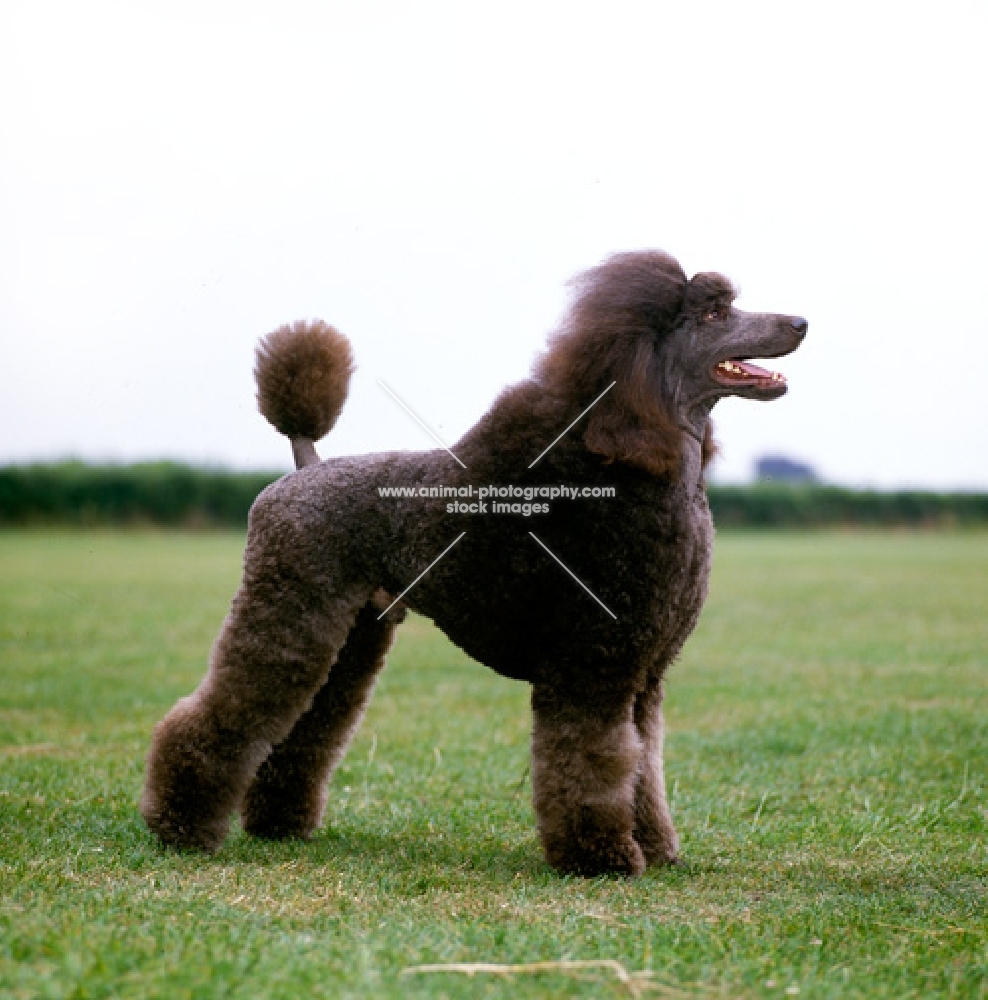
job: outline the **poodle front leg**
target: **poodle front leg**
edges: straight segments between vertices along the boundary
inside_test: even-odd
[[[667,801],[664,774],[663,756],[664,722],[662,710],[663,691],[661,681],[656,680],[636,698],[634,713],[635,725],[643,744],[641,767],[637,779],[635,794],[635,838],[641,846],[648,865],[675,864],[678,860],[679,843]]]
[[[148,760],[141,811],[149,827],[167,844],[189,849],[216,851],[226,836],[231,814],[238,808],[259,765],[270,753],[272,746],[283,741],[323,683],[366,595],[328,598],[285,573],[269,573],[244,582],[214,647],[207,676],[194,694],[179,701],[155,729]]]
[[[241,811],[244,829],[252,834],[273,839],[295,837],[307,839],[320,824],[325,810],[330,778],[360,724],[397,628],[406,613],[396,608],[379,621],[380,608],[369,602],[361,611],[326,681],[314,699],[311,708],[301,716],[286,739],[277,745],[261,765],[247,792]]]
[[[532,779],[537,822],[547,861],[560,871],[590,876],[611,872],[637,876],[645,869],[645,857],[634,836],[636,777],[643,747],[633,720],[631,700],[611,711],[596,704],[577,703],[574,698],[561,703],[552,693],[536,688],[533,693]]]

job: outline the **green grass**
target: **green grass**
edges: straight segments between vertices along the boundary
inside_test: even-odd
[[[242,539],[237,533],[23,531],[0,533],[0,997],[619,997],[632,992],[602,971],[470,978],[446,972],[402,977],[402,968],[420,963],[614,958],[630,971],[652,970],[655,996],[908,997],[988,995],[988,533],[722,534],[708,608],[668,682],[668,779],[687,864],[634,881],[560,879],[541,860],[530,804],[527,689],[477,667],[421,620],[405,625],[363,728],[333,781],[326,826],[311,843],[261,843],[237,831],[215,858],[161,851],[135,810],[151,726],[201,676],[209,647],[237,581]]]

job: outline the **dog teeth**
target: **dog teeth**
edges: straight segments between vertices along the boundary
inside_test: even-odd
[[[768,379],[775,382],[781,383],[785,383],[785,378],[780,372],[771,372],[759,375],[749,372],[744,366],[737,364],[730,360],[726,360],[719,363],[716,367],[725,374],[736,376],[760,379]]]

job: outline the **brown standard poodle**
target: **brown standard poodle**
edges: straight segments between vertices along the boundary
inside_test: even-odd
[[[737,311],[732,283],[716,273],[700,273],[688,280],[677,261],[663,252],[617,254],[576,279],[573,305],[528,379],[507,389],[450,451],[400,452],[319,461],[313,444],[333,426],[345,400],[352,363],[348,340],[322,322],[299,323],[274,331],[259,345],[256,371],[260,410],[292,443],[298,469],[263,491],[251,510],[242,583],[213,649],[207,674],[194,694],[179,701],[154,730],[141,809],[149,826],[166,844],[215,851],[225,838],[231,815],[239,809],[246,832],[266,837],[308,837],[322,820],[330,777],[360,721],[406,607],[428,617],[458,646],[499,673],[532,684],[532,776],[538,828],[548,862],[563,872],[640,874],[646,865],[675,863],[679,846],[666,798],[663,771],[662,677],[695,625],[707,592],[713,531],[702,471],[712,452],[709,411],[725,395],[771,400],[786,392],[785,379],[743,359],[786,355],[800,345],[808,326],[802,317]],[[546,511],[529,516],[476,502],[480,486],[537,486],[611,487],[612,496],[553,499]],[[431,496],[383,497],[379,487],[435,487]],[[468,496],[473,486],[474,513],[449,513],[449,495]]]

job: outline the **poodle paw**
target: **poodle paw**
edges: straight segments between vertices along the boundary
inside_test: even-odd
[[[241,818],[244,831],[252,836],[267,840],[310,840],[318,825],[309,822],[297,821],[293,818],[275,817],[257,817],[244,814]]]
[[[183,851],[214,854],[220,849],[226,837],[229,825],[227,820],[196,824],[149,809],[141,808],[148,827],[158,838],[163,845]]]
[[[615,874],[634,878],[640,876],[646,868],[646,858],[639,844],[630,835],[611,842],[599,842],[595,844],[562,845],[555,850],[547,851],[547,861],[563,874],[574,874],[583,877],[594,877],[607,874]]]
[[[672,865],[679,863],[679,838],[670,821],[662,822],[652,823],[637,823],[634,833],[635,838],[641,845],[647,866],[652,867]]]
[[[648,867],[667,867],[680,866],[684,863],[677,853],[670,855],[665,853],[657,855],[646,855],[646,863]]]
[[[679,856],[677,847],[670,847],[663,845],[656,847],[643,846],[645,862],[648,867],[655,867],[676,865],[681,863]]]
[[[321,824],[326,805],[327,793],[325,784],[316,786],[309,782],[293,782],[283,775],[279,781],[276,773],[266,773],[262,766],[262,771],[248,790],[240,807],[241,825],[247,834],[269,840],[309,840]]]

